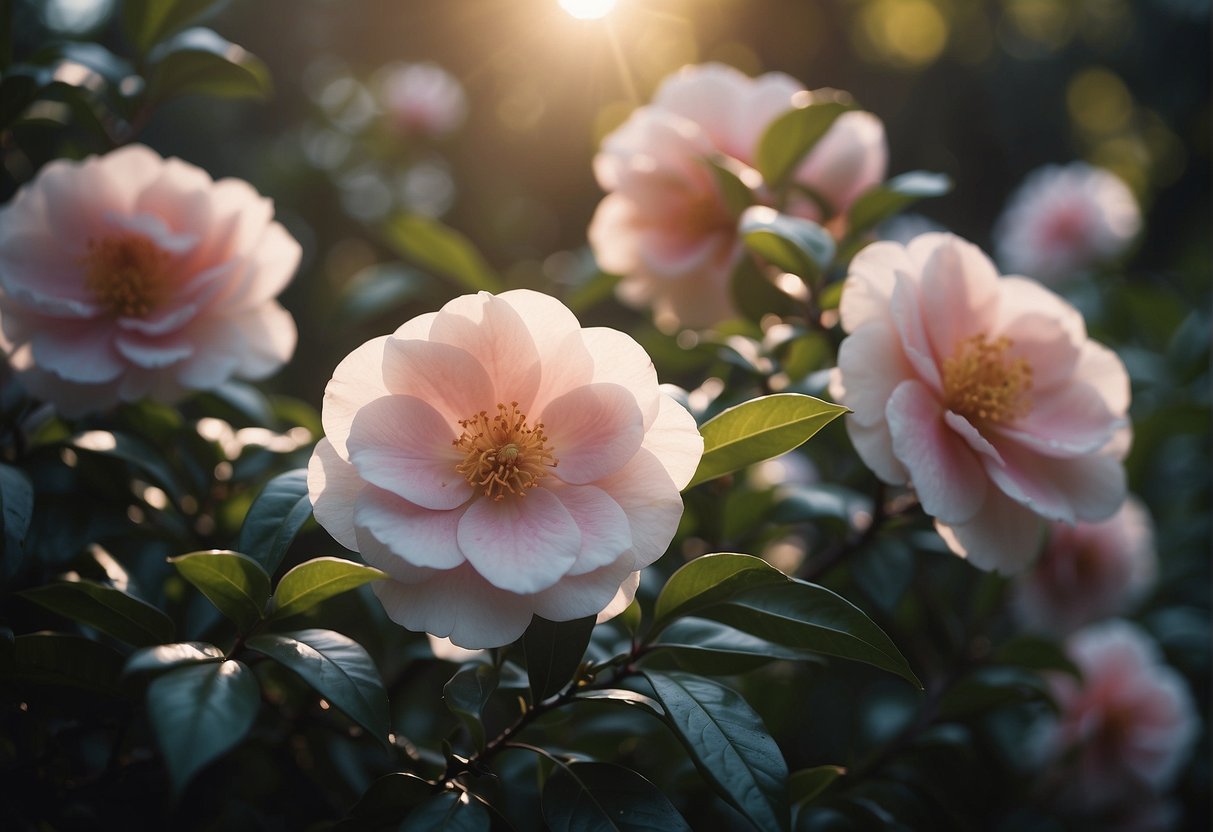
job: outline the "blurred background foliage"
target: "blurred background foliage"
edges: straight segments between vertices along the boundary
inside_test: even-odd
[[[204,22],[226,38],[244,72],[226,78],[223,98],[184,94],[107,122],[133,90],[120,88],[132,56],[112,0],[12,0],[11,61],[48,67],[63,88],[48,92],[4,135],[0,202],[50,159],[104,151],[136,129],[140,140],[222,176],[239,176],[275,199],[278,217],[304,245],[304,266],[283,298],[302,332],[296,357],[266,388],[273,409],[257,422],[237,403],[200,399],[183,408],[204,442],[175,450],[174,465],[205,458],[222,485],[213,507],[170,503],[161,487],[145,481],[136,501],[112,493],[91,507],[94,538],[119,538],[113,550],[158,601],[198,629],[215,626],[215,616],[162,562],[184,536],[208,545],[231,545],[256,487],[272,473],[304,465],[323,389],[337,361],[353,347],[470,288],[405,255],[391,220],[402,212],[440,218],[481,250],[485,280],[543,289],[573,305],[584,323],[613,325],[634,333],[653,353],[662,379],[689,388],[689,405],[701,419],[762,385],[773,355],[790,361],[776,337],[715,341],[661,336],[644,317],[613,302],[585,247],[585,229],[599,198],[590,163],[599,140],[649,97],[660,80],[684,64],[718,59],[749,72],[784,71],[809,86],[846,89],[887,125],[891,174],[919,168],[947,173],[956,188],[921,207],[924,216],[991,251],[991,229],[1012,190],[1039,165],[1085,159],[1119,173],[1142,203],[1146,230],[1122,269],[1066,288],[1097,338],[1117,348],[1134,378],[1135,447],[1128,461],[1131,484],[1156,517],[1161,575],[1139,616],[1203,703],[1209,703],[1210,379],[1210,33],[1208,0],[624,0],[605,21],[574,21],[552,0],[233,0]],[[779,663],[735,680],[776,736],[792,770],[843,762],[874,773],[836,816],[825,810],[804,828],[932,828],[1063,829],[1031,806],[1031,762],[1019,753],[1033,711],[1011,707],[971,711],[935,701],[925,724],[916,691],[863,665]],[[224,794],[209,805],[146,797],[143,790],[163,783],[148,759],[121,783],[83,776],[105,766],[110,727],[55,735],[72,753],[45,752],[39,766],[73,760],[80,771],[27,770],[16,781],[29,805],[61,803],[55,829],[123,819],[134,829],[166,819],[189,828],[291,828],[339,817],[393,761],[283,674],[269,670],[260,680],[275,715],[221,765],[203,771],[187,795]],[[980,664],[1011,631],[997,604],[1005,585],[946,554],[923,522],[901,519],[843,569],[812,576],[860,604],[889,632],[924,678]],[[826,551],[853,532],[871,484],[835,423],[809,446],[815,477],[837,486],[780,497],[761,471],[688,494],[688,513],[666,576],[686,556],[724,549],[765,554],[780,567],[805,574],[804,553]],[[391,626],[365,590],[322,604],[305,620],[354,636],[376,660],[391,697],[395,728],[414,743],[400,752],[424,765],[458,721],[434,707],[452,667],[432,660],[424,640]],[[697,829],[739,824],[660,729],[639,735],[634,714],[574,713],[539,725],[550,740],[631,765],[657,782]],[[401,137],[385,127],[374,92],[383,66],[432,60],[463,82],[469,101],[467,123],[446,138]],[[531,760],[504,754],[495,802],[511,817],[539,816]],[[1209,828],[1208,731],[1178,787],[1184,828]],[[125,409],[110,422],[168,448],[180,436],[181,416],[149,406]],[[820,392],[833,347],[806,345],[799,366],[808,392]],[[286,565],[340,548],[313,528],[292,549]],[[73,474],[102,495],[111,459]],[[82,514],[68,487],[55,522]],[[105,550],[88,554],[93,572],[112,575]],[[120,530],[152,516],[136,543]],[[647,578],[640,595],[649,602],[662,581]],[[41,620],[23,606],[8,623]],[[195,525],[174,529],[175,507]]]

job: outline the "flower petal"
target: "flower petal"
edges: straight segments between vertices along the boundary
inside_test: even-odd
[[[341,458],[329,439],[321,438],[317,444],[309,461],[307,478],[309,495],[317,522],[338,542],[347,548],[355,551],[359,550],[354,524],[354,509],[358,496],[367,485],[352,464]]]
[[[393,393],[411,396],[424,400],[437,409],[453,424],[483,411],[493,412],[498,401],[493,383],[481,362],[463,349],[435,341],[405,340],[392,336],[384,343],[381,368],[383,383]]]
[[[397,395],[379,398],[362,407],[352,421],[347,444],[350,459],[364,479],[426,509],[449,510],[465,503],[473,494],[472,488],[456,469],[464,455],[453,446],[456,437],[448,421],[425,401],[411,396]]]
[[[1011,574],[1022,571],[1035,559],[1044,541],[1045,524],[1038,515],[995,489],[988,489],[987,498],[981,508],[967,523],[948,525],[937,519],[936,528],[952,551],[982,570]]]
[[[420,507],[388,491],[371,486],[364,489],[358,497],[353,513],[355,525],[371,534],[394,553],[413,565],[441,570],[455,568],[466,561],[456,541],[459,520],[464,512],[460,510],[436,511]]]
[[[572,484],[588,483],[610,474],[622,467],[640,447],[644,438],[643,417],[632,392],[617,384],[597,383],[576,388],[550,402],[541,413],[539,420],[544,426],[558,464],[556,472],[562,481]]]
[[[601,489],[590,485],[560,488],[552,490],[572,516],[581,533],[581,550],[575,563],[568,571],[567,575],[581,575],[608,565],[620,559],[633,545],[627,515],[617,502]],[[634,559],[630,554],[626,559],[630,565]]]
[[[690,481],[698,467],[703,451],[703,440],[693,416],[680,404],[668,395],[661,394],[658,415],[644,437],[641,447],[654,455],[661,463],[677,491],[681,491]]]
[[[840,344],[837,361],[839,382],[836,392],[832,391],[834,398],[853,411],[849,418],[857,424],[870,426],[883,421],[887,403],[893,391],[903,380],[913,377],[913,370],[905,356],[895,330],[883,321],[874,320],[855,330]]]
[[[337,366],[325,389],[321,417],[325,434],[339,454],[348,458],[346,443],[352,421],[360,408],[378,398],[392,394],[383,379],[384,352],[389,336],[382,336],[364,343],[349,354]]]
[[[610,605],[620,590],[621,584],[628,579],[632,573],[627,558],[583,575],[567,576],[554,586],[534,596],[532,602],[535,613],[552,621],[567,621],[598,614]]]
[[[622,469],[611,476],[595,482],[624,510],[629,525],[634,561],[633,569],[643,568],[654,562],[664,554],[675,534],[683,512],[683,502],[677,486],[671,479],[660,454],[643,447]]]
[[[561,580],[576,561],[581,550],[582,536],[575,520],[558,498],[548,488],[531,489],[524,497],[514,497],[501,500],[479,499],[470,505],[459,524],[458,543],[465,556],[479,574],[495,587],[515,593],[535,593],[547,588]]]
[[[34,360],[38,366],[68,381],[88,383],[101,383],[116,379],[127,365],[113,347],[113,326],[105,321],[58,321],[56,326],[35,332],[31,342]]]
[[[596,624],[605,623],[622,613],[630,606],[634,599],[640,583],[640,570],[630,573],[619,587],[615,595],[605,608],[600,611],[596,618]]]
[[[989,332],[994,325],[1000,299],[999,274],[993,263],[974,245],[952,235],[940,235],[939,242],[924,264],[921,283],[921,297],[931,301],[931,312],[926,318],[927,330],[934,356],[941,360],[953,355],[960,342],[975,335]]]

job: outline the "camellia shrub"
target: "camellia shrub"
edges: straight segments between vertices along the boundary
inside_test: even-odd
[[[0,767],[0,824],[6,829],[557,830],[1198,829],[1208,822],[1207,729],[1198,703],[1208,696],[1208,486],[1190,467],[1207,464],[1209,297],[1159,272],[1143,290],[1115,277],[1151,224],[1130,183],[1086,161],[1035,170],[973,241],[905,211],[960,197],[949,174],[898,168],[897,132],[848,93],[709,61],[676,69],[605,129],[584,174],[603,190],[575,249],[504,268],[446,220],[459,168],[444,156],[461,131],[487,129],[461,74],[408,55],[368,70],[321,61],[302,77],[311,109],[239,179],[158,150],[158,125],[191,123],[190,100],[221,110],[270,95],[268,66],[224,36],[216,0],[125,0],[86,38],[35,41],[34,4],[0,4],[4,44],[0,138],[8,195],[0,213]],[[1175,319],[1161,346],[1131,325],[1137,303]]]

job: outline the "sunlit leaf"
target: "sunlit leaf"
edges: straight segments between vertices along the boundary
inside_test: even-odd
[[[828,131],[838,117],[854,107],[853,103],[841,101],[822,101],[793,109],[780,116],[770,123],[760,139],[755,158],[755,166],[762,175],[769,187],[776,188],[782,185],[799,163]]]
[[[489,698],[498,686],[498,670],[491,665],[477,662],[465,665],[448,680],[443,690],[443,699],[449,710],[459,718],[467,730],[477,748],[482,749],[485,744],[485,733],[481,718],[481,713]]]
[[[123,0],[123,27],[126,37],[140,54],[147,53],[154,45],[190,24],[209,10],[222,4],[225,0]]]
[[[567,686],[583,659],[595,624],[595,616],[564,622],[553,622],[535,615],[524,636],[523,641],[527,664],[527,671],[534,702],[540,702],[557,693]]]
[[[811,220],[779,213],[767,206],[752,206],[742,214],[739,225],[739,233],[743,242],[748,249],[784,271],[815,282],[831,263],[835,252],[834,239],[826,229]]]
[[[155,102],[187,94],[198,94],[235,99],[263,99],[271,93],[272,85],[268,70],[260,60],[242,47],[228,41],[209,29],[189,29],[157,47],[149,57],[150,63],[147,96]]]
[[[387,574],[377,568],[334,557],[321,557],[301,563],[286,573],[280,581],[274,594],[275,605],[271,617],[282,618],[302,612],[326,599],[351,590],[369,582],[386,578]]]
[[[696,614],[698,611],[726,601],[751,588],[785,583],[790,579],[761,558],[743,554],[717,553],[697,558],[676,571],[666,583],[657,599],[651,638],[660,632],[677,618]]]
[[[161,750],[167,763],[175,791],[180,793],[198,771],[210,762],[239,743],[252,726],[260,705],[260,690],[255,675],[240,661],[226,661],[178,668],[158,677],[149,684],[147,695],[148,713]]]
[[[700,429],[704,439],[704,452],[697,470],[687,488],[691,487],[747,466],[779,455],[800,446],[826,425],[847,411],[844,407],[801,394],[779,393],[754,399],[728,409],[707,422]]]
[[[274,573],[293,540],[313,513],[308,491],[306,469],[297,469],[280,474],[268,482],[250,507],[243,524],[237,545],[238,550],[259,563],[269,575]]]
[[[223,614],[236,623],[242,632],[246,632],[262,618],[269,596],[270,578],[258,563],[245,555],[230,550],[209,550],[196,552],[169,559],[181,574],[204,594]]]
[[[224,660],[224,652],[214,645],[203,642],[181,642],[148,647],[135,651],[126,661],[123,673],[130,674],[148,672],[162,672],[182,665],[218,662]]]
[[[330,630],[308,629],[289,633],[260,635],[248,639],[246,647],[268,656],[294,672],[332,705],[363,727],[384,745],[391,729],[387,695],[374,662],[362,646],[348,637]]]
[[[848,235],[852,237],[869,229],[921,199],[940,196],[950,192],[952,185],[950,178],[944,174],[921,171],[913,171],[902,174],[868,190],[855,201],[848,212]]]
[[[738,217],[756,201],[754,190],[762,185],[761,176],[754,170],[743,165],[730,157],[721,156],[715,159],[705,159],[704,163],[712,174],[720,194],[731,216]]]
[[[554,832],[585,832],[589,830],[602,830],[606,832],[677,832],[691,828],[662,791],[634,770],[606,763],[576,762],[558,767],[544,785],[542,799],[543,818],[548,828]]]
[[[665,710],[659,702],[651,697],[634,691],[623,689],[587,689],[576,692],[575,697],[576,701],[605,702],[645,711],[659,718],[664,718]]]
[[[23,597],[65,617],[96,629],[128,644],[139,646],[159,644],[172,640],[175,628],[173,621],[156,607],[114,587],[88,580],[58,581],[29,589],[19,593]]]
[[[384,229],[387,242],[401,255],[436,274],[453,280],[469,291],[501,291],[503,287],[500,279],[468,239],[462,234],[437,220],[420,215],[400,214],[390,219]]]
[[[696,675],[676,672],[660,673],[645,668],[643,673],[668,713],[667,722],[690,753],[696,766],[720,796],[744,814],[758,830],[787,830],[789,825],[787,790],[788,769],[781,752],[760,718],[740,695],[732,689]]]
[[[749,257],[743,257],[738,260],[730,277],[730,290],[733,301],[739,312],[748,320],[759,323],[769,315],[791,315],[796,313],[798,304],[793,298],[773,284],[754,259]]]

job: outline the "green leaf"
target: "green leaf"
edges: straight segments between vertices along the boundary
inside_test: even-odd
[[[754,399],[727,409],[700,427],[704,440],[704,451],[698,468],[687,488],[691,487],[747,466],[779,455],[800,446],[830,422],[847,412],[847,408],[804,395],[792,393],[780,393]]]
[[[389,220],[385,227],[386,240],[400,255],[437,274],[454,280],[468,290],[499,292],[503,287],[500,279],[468,239],[461,233],[434,219],[420,215],[400,214]]]
[[[352,323],[365,323],[386,314],[418,296],[427,286],[428,280],[415,270],[396,263],[374,265],[361,269],[346,283],[342,291],[341,309],[343,317]]]
[[[139,54],[146,54],[153,46],[191,23],[224,0],[123,0],[123,26],[126,37]]]
[[[778,188],[788,179],[799,163],[828,131],[838,117],[854,107],[853,103],[841,101],[824,101],[793,109],[775,119],[767,128],[760,139],[755,158],[755,165],[770,188]]]
[[[785,584],[757,587],[741,593],[725,603],[703,610],[700,614],[771,641],[822,654],[864,662],[899,675],[921,689],[921,684],[898,649],[884,632],[861,610],[830,590],[804,581],[788,579]]]
[[[253,724],[260,705],[260,690],[255,675],[239,660],[177,668],[153,680],[148,688],[147,701],[149,716],[162,752],[166,760],[175,791],[179,794],[201,768],[239,743]]]
[[[309,629],[281,634],[256,635],[246,642],[247,647],[268,656],[294,672],[335,707],[363,727],[385,745],[391,728],[387,695],[374,662],[362,646],[348,637],[333,631],[321,629]]]
[[[15,560],[23,556],[25,545],[25,539],[33,516],[34,494],[32,483],[24,472],[10,465],[0,464],[0,541],[4,541],[4,561]]]
[[[468,793],[447,791],[430,799],[409,814],[400,828],[412,832],[487,832],[491,827],[491,819],[487,810],[476,800],[471,798]]]
[[[739,259],[733,270],[730,280],[730,291],[735,306],[746,319],[758,323],[770,315],[788,316],[796,313],[799,303],[772,283],[753,258],[744,257]]]
[[[237,548],[259,563],[269,575],[274,573],[296,535],[312,515],[312,507],[308,490],[306,469],[297,469],[280,474],[268,482],[249,508],[240,533]]]
[[[398,824],[408,811],[425,801],[435,793],[435,785],[413,774],[406,772],[392,772],[374,781],[350,811],[350,821],[338,828],[365,829]]]
[[[1052,702],[1052,695],[1048,683],[1037,673],[1020,668],[991,666],[979,668],[961,679],[944,694],[939,703],[939,715],[943,720],[961,719],[991,711],[1008,705],[1032,701]]]
[[[80,636],[55,633],[33,633],[13,638],[11,653],[5,664],[3,676],[11,681],[58,687],[66,687],[114,696],[118,693],[118,678],[121,672],[123,659],[117,651],[108,646]]]
[[[585,655],[595,624],[595,616],[564,622],[553,622],[535,615],[525,634],[523,642],[533,702],[538,703],[559,692],[572,680]]]
[[[665,711],[661,703],[649,696],[633,691],[625,689],[591,689],[577,691],[574,698],[578,701],[604,702],[644,711],[664,720]]]
[[[184,665],[219,662],[224,660],[224,652],[214,645],[203,642],[182,642],[148,647],[136,651],[126,660],[123,675],[146,672],[160,672]]]
[[[1081,677],[1081,672],[1059,642],[1043,636],[1024,634],[1011,639],[999,646],[991,657],[991,661],[998,664],[1015,666],[1037,671],[1057,671],[1066,673],[1077,678]]]
[[[163,460],[162,455],[157,449],[130,435],[101,430],[94,430],[79,434],[68,440],[68,445],[76,450],[116,459],[133,466],[151,482],[165,490],[167,494],[176,500],[180,498],[182,491],[176,476]]]
[[[727,687],[695,675],[675,672],[659,673],[644,668],[643,673],[668,714],[667,722],[690,753],[696,766],[720,796],[744,814],[758,830],[787,830],[789,825],[787,782],[788,769],[780,751],[760,718],[738,693]]]
[[[921,171],[915,171],[902,174],[865,192],[853,204],[848,213],[847,233],[850,238],[869,229],[921,199],[940,196],[949,192],[952,186],[950,178],[944,174]]]
[[[307,561],[289,570],[280,581],[274,595],[275,605],[271,618],[284,618],[304,611],[327,598],[349,591],[369,582],[386,578],[387,574],[377,568],[338,558],[325,556]]]
[[[543,786],[542,807],[544,821],[552,832],[585,832],[589,830],[614,832],[690,832],[690,827],[665,795],[658,788],[637,772],[613,764],[586,762],[559,766]]]
[[[698,611],[726,601],[748,589],[755,587],[784,584],[790,579],[761,558],[743,554],[717,553],[700,557],[683,566],[672,575],[661,591],[656,602],[654,623],[650,639],[679,617],[696,614]]]
[[[792,802],[796,804],[810,802],[827,789],[833,782],[846,773],[846,769],[840,766],[828,765],[823,765],[791,773],[789,780],[789,790]]]
[[[651,667],[651,656],[673,656],[683,669],[709,676],[730,675],[751,670],[773,660],[803,661],[820,659],[815,653],[781,645],[707,619],[690,617],[677,619],[665,629],[644,658]]]
[[[496,689],[499,681],[498,671],[494,666],[481,663],[471,663],[464,666],[452,676],[443,688],[443,698],[448,709],[460,719],[471,737],[477,749],[483,749],[485,744],[485,733],[481,718],[482,711],[489,698]]]
[[[835,255],[835,244],[832,235],[820,225],[810,220],[779,213],[767,206],[753,206],[742,214],[739,225],[739,234],[748,249],[784,271],[797,275],[814,284],[827,268]]]
[[[269,576],[256,561],[242,554],[228,550],[210,550],[196,552],[169,559],[182,575],[205,595],[223,614],[236,623],[241,632],[246,632],[262,618],[270,592]]]
[[[152,65],[148,74],[148,98],[154,102],[188,94],[199,94],[234,99],[264,99],[271,93],[272,85],[268,70],[260,60],[243,48],[226,40],[210,29],[190,29],[161,44],[150,57]]]
[[[761,177],[754,170],[727,156],[721,156],[715,159],[703,159],[712,174],[721,196],[731,216],[738,217],[756,201],[754,190],[762,185]],[[746,179],[750,179],[750,184],[746,184]]]
[[[175,628],[172,620],[156,607],[111,586],[88,580],[58,581],[21,592],[21,596],[69,619],[94,628],[128,644],[139,646],[160,644],[173,638]]]

